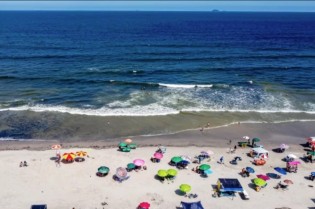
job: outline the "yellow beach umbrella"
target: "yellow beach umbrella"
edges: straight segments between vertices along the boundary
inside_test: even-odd
[[[169,173],[165,170],[159,170],[158,172],[158,176],[164,178],[162,177],[166,177],[168,174]]]
[[[87,155],[87,152],[83,151],[77,151],[76,154],[76,156],[81,157],[83,157]]]
[[[180,187],[180,191],[184,192],[185,193],[189,192],[190,190],[191,192],[191,186],[187,184],[181,184]]]
[[[62,157],[63,159],[68,161],[71,160],[75,160],[73,159],[77,156],[75,154],[71,152],[72,153],[64,153]]]

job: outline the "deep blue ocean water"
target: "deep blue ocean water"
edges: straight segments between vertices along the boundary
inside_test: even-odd
[[[79,114],[107,116],[130,115],[163,115],[197,111],[268,112],[305,112],[309,114],[315,114],[315,13],[248,13],[226,12],[0,12],[0,107],[1,111],[28,110],[38,112],[52,111]]]

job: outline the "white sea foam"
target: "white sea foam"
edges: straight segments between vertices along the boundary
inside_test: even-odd
[[[196,85],[192,84],[169,84],[159,83],[160,86],[162,86],[170,88],[210,88],[214,86],[211,84],[208,85],[204,84],[194,84]]]

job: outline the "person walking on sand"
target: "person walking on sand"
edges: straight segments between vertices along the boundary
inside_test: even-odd
[[[220,159],[220,164],[224,164],[224,157],[222,155]]]

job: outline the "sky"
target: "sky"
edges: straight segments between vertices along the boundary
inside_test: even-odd
[[[315,1],[248,1],[173,1],[155,1],[143,0],[141,1],[0,1],[0,10],[73,10],[96,11],[210,11],[214,9],[225,11],[250,11],[254,12],[258,11],[273,12],[315,12]]]

